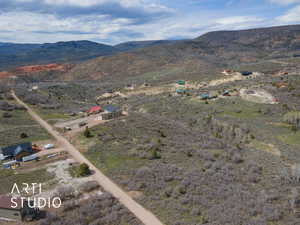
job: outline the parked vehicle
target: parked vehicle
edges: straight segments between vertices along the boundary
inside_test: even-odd
[[[87,124],[87,122],[81,122],[78,124],[80,128],[81,127],[88,125]]]
[[[44,149],[49,150],[49,149],[53,149],[55,147],[54,144],[48,144],[44,146]]]

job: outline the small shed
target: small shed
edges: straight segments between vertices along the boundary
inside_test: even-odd
[[[37,218],[39,214],[39,209],[33,209],[29,207],[29,202],[24,200],[22,205],[22,199],[20,198],[16,198],[12,199],[12,196],[3,195],[1,196],[0,197],[0,218],[17,221],[24,221],[28,222],[33,220]],[[16,207],[13,207],[17,203]],[[14,204],[12,202],[13,200]]]

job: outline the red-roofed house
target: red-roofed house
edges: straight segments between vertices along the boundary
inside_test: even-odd
[[[103,110],[100,106],[93,106],[95,107],[91,107],[88,111],[87,113],[90,115],[93,114],[97,114],[104,111]]]

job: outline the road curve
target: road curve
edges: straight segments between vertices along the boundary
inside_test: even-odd
[[[112,194],[116,198],[134,214],[143,224],[148,225],[164,225],[156,216],[136,202],[131,197],[112,181],[107,177],[77,150],[68,140],[61,135],[50,125],[44,120],[33,110],[26,104],[17,97],[14,91],[10,92],[17,102],[25,107],[32,118],[36,121],[52,135],[65,149],[74,159],[80,163],[86,163],[94,172],[95,170],[94,178],[104,189],[106,191]]]

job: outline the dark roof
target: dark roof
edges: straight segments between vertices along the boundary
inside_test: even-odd
[[[254,72],[246,71],[242,71],[241,74],[245,76],[252,75],[253,73]]]
[[[21,153],[22,152],[26,152],[33,153],[32,144],[33,143],[24,143],[20,144],[6,147],[0,149],[0,153],[4,155],[5,156],[14,157]]]
[[[120,111],[120,108],[116,106],[110,105],[108,105],[104,107],[105,110],[109,112],[115,112]]]
[[[5,209],[9,209],[18,210],[22,208],[22,202],[21,198],[17,198],[13,201],[17,203],[17,207],[15,208],[11,207],[14,206],[15,206],[12,202],[12,198],[11,196],[3,195],[1,196],[0,197],[0,208]]]

